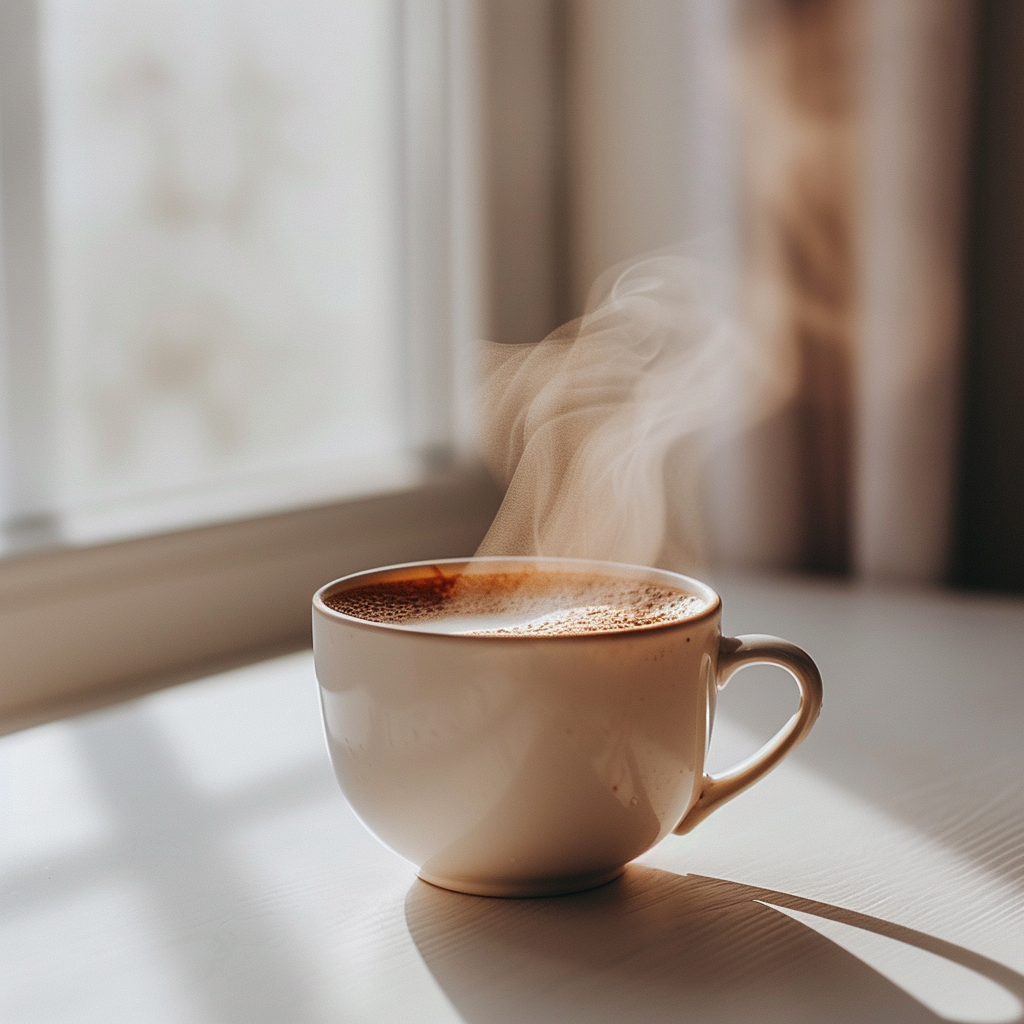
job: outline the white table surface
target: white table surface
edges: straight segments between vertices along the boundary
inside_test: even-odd
[[[332,778],[322,737],[311,654],[288,656],[0,739],[0,1020],[7,1022],[232,1022],[465,1021],[474,1024],[533,1021],[1010,1021],[1024,1018],[1024,603],[810,584],[731,581],[723,586],[726,630],[776,632],[805,646],[819,662],[825,679],[825,711],[810,738],[778,771],[685,837],[670,837],[629,869],[623,880],[587,894],[546,900],[490,900],[443,892],[416,880],[412,868],[374,841],[350,812]],[[752,668],[724,692],[713,745],[713,764],[722,767],[773,731],[794,699],[784,676]]]

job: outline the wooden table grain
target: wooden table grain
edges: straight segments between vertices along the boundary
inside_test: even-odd
[[[720,580],[728,632],[774,632],[807,647],[824,672],[825,710],[808,742],[774,774],[684,837],[670,837],[630,867],[623,879],[590,893],[545,900],[490,900],[444,892],[416,880],[411,867],[376,842],[349,811],[332,778],[322,735],[311,656],[302,652],[0,739],[0,1021],[20,1022],[427,1022],[816,1021],[1011,1021],[1024,1019],[1024,602],[796,581]],[[724,691],[711,754],[718,768],[750,751],[784,719],[795,698],[782,673],[750,668]]]

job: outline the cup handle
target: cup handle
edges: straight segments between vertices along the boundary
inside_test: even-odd
[[[745,666],[756,664],[771,664],[784,668],[794,677],[800,689],[800,703],[797,710],[782,729],[757,752],[724,774],[712,776],[705,773],[700,794],[697,800],[673,831],[676,835],[687,833],[719,806],[756,782],[780,763],[783,758],[803,740],[819,715],[822,701],[822,684],[819,671],[809,655],[794,644],[773,636],[752,634],[733,638],[721,637],[716,684],[721,690],[736,671]]]

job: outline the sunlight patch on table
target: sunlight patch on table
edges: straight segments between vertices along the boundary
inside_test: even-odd
[[[1007,1024],[1023,1019],[1024,1006],[1016,996],[993,980],[949,959],[892,938],[845,923],[761,901],[821,934],[864,962],[945,1020],[974,1024]]]
[[[73,724],[55,723],[43,728],[32,729],[6,737],[0,751],[0,867],[4,873],[37,863],[41,859],[54,858],[93,848],[110,835],[109,817],[82,767],[80,753],[74,741]]]
[[[195,684],[158,693],[147,699],[145,707],[173,752],[178,765],[198,793],[210,797],[227,796],[311,764],[327,764],[311,653],[301,652],[229,672]]]

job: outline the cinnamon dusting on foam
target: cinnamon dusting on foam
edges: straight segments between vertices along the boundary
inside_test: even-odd
[[[329,607],[344,614],[370,621],[388,624],[401,624],[416,620],[428,620],[441,617],[460,576],[438,576],[380,581],[325,596],[324,603]]]
[[[706,608],[704,599],[664,584],[617,580],[611,577],[555,572],[531,571],[527,572],[475,573],[387,579],[326,595],[323,601],[332,609],[354,617],[383,624],[404,625],[464,617],[491,616],[522,618],[520,622],[487,628],[460,630],[461,635],[484,636],[565,636],[634,629],[671,623],[695,616]]]
[[[650,606],[619,606],[604,604],[576,607],[548,614],[520,624],[498,628],[465,631],[465,635],[484,636],[559,636],[632,629],[675,622],[695,614],[703,603],[698,598],[688,595],[678,595],[667,604],[656,599],[645,603]]]

